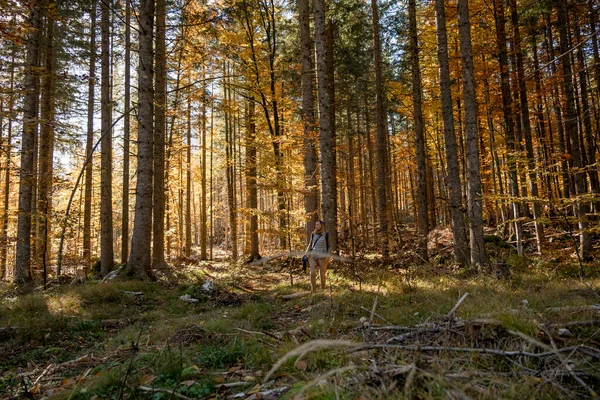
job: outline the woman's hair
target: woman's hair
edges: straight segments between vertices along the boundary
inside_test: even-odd
[[[323,220],[319,220],[315,222],[318,222],[321,224],[321,228],[323,232],[325,228],[325,224]],[[316,223],[315,223],[315,227],[313,231],[313,232],[317,232],[316,227]]]

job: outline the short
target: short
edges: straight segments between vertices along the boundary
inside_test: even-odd
[[[329,264],[330,258],[326,257],[320,258],[309,257],[309,263],[311,271],[317,268],[321,269],[321,268],[325,267]]]

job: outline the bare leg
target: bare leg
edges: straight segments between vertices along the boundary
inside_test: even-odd
[[[327,269],[330,259],[328,258],[324,258],[320,259],[320,272],[321,288],[325,290],[326,284],[326,277]]]
[[[317,290],[316,281],[317,268],[318,268],[317,262],[311,257],[309,257],[310,275],[311,287],[311,291],[314,291],[313,292]]]

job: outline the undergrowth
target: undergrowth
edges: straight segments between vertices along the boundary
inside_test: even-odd
[[[101,284],[92,280],[81,286],[62,286],[17,297],[10,286],[4,286],[0,312],[0,398],[97,399],[170,399],[175,392],[180,398],[246,398],[259,391],[290,399],[302,392],[305,398],[320,399],[530,398],[589,397],[600,387],[600,361],[593,355],[569,354],[541,359],[453,351],[449,348],[536,352],[582,345],[596,352],[600,343],[598,323],[567,325],[575,321],[598,321],[598,309],[576,308],[600,303],[597,270],[586,264],[589,276],[583,283],[577,276],[578,269],[513,257],[511,278],[487,274],[469,275],[433,265],[398,266],[363,258],[359,277],[356,269],[340,264],[328,276],[329,289],[312,295],[285,300],[282,295],[308,291],[308,277],[294,269],[292,287],[289,266],[268,265],[251,268],[222,264],[210,264],[210,286],[202,288],[209,274],[199,265],[179,268],[178,279],[156,283],[128,281]],[[334,342],[286,360],[263,385],[264,376],[278,360],[298,346],[320,340],[351,341],[354,348],[336,346]],[[390,346],[438,346],[439,351],[414,351]],[[446,315],[468,291],[468,296],[452,317]],[[574,307],[565,312],[552,311],[551,307]],[[559,335],[557,329],[568,326],[569,335]],[[359,349],[366,344],[380,347]]]

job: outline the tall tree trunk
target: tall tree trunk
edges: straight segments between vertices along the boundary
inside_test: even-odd
[[[206,199],[207,191],[207,184],[206,180],[207,174],[207,165],[206,154],[207,148],[206,144],[207,136],[207,118],[206,114],[207,96],[206,83],[203,83],[202,88],[202,105],[201,109],[202,127],[201,163],[202,167],[201,172],[201,204],[200,243],[200,256],[201,260],[207,260],[207,197]],[[205,75],[203,71],[203,79]]]
[[[375,73],[376,83],[376,110],[377,164],[377,185],[379,221],[379,229],[381,237],[380,247],[383,258],[387,258],[389,250],[388,245],[389,235],[387,205],[387,196],[386,187],[387,181],[386,170],[387,148],[387,116],[385,106],[385,95],[382,71],[381,49],[379,27],[379,16],[377,0],[371,0],[373,33]]]
[[[131,81],[131,53],[130,49],[131,45],[131,0],[125,0],[126,5],[125,24],[125,34],[124,85],[124,123],[123,132],[124,136],[123,141],[123,169],[122,192],[122,218],[121,263],[126,264],[128,259],[129,247],[129,190],[130,186],[129,182],[130,176],[130,124],[131,102],[130,98],[131,86],[130,79]]]
[[[96,2],[92,1],[90,12],[90,19],[91,23],[90,30],[90,57],[88,89],[88,103],[86,151],[86,157],[92,152],[94,141],[94,105],[95,107],[96,61],[97,56],[96,47]],[[83,258],[86,269],[91,268],[91,225],[92,203],[93,167],[93,163],[90,159],[85,168],[84,211],[83,242]],[[126,52],[130,52],[127,47]]]
[[[32,192],[32,187],[34,180],[33,167],[34,140],[37,124],[37,103],[38,93],[36,89],[36,80],[38,79],[37,64],[40,49],[38,32],[41,28],[41,12],[44,1],[34,0],[31,5],[28,21],[31,28],[27,36],[23,86],[24,91],[23,108],[23,131],[21,143],[21,154],[17,238],[17,244],[15,270],[13,281],[18,284],[24,284],[31,281],[30,260]]]
[[[533,214],[538,254],[542,252],[544,245],[544,231],[543,226],[539,220],[541,217],[541,207],[538,200],[539,196],[535,163],[535,157],[534,153],[528,101],[522,49],[516,0],[510,0],[511,17],[513,32],[513,44],[517,67],[517,77],[519,92],[522,132],[524,138],[527,155],[527,164],[529,172],[529,189],[531,197],[534,199],[533,206]]]
[[[426,145],[422,108],[422,87],[419,60],[419,55],[416,16],[416,0],[409,0],[408,8],[409,16],[410,44],[410,48],[413,106],[415,137],[417,169],[417,199],[419,238],[418,241],[418,251],[423,258],[427,260],[427,236],[429,231],[427,206],[428,202],[427,196]]]
[[[140,277],[151,276],[151,248],[152,219],[153,167],[153,108],[154,101],[153,78],[153,32],[154,0],[141,0],[139,16],[139,56],[138,79],[138,155],[135,214],[130,256],[128,263],[131,269],[131,273]]]
[[[452,229],[454,241],[454,254],[459,264],[466,267],[470,266],[470,257],[467,245],[466,224],[463,210],[460,175],[453,114],[448,52],[445,10],[443,0],[435,0],[437,31],[437,50],[439,66],[440,84],[443,123],[448,176],[447,177],[449,193],[449,205],[452,223]]]
[[[250,247],[250,254],[248,260],[250,262],[261,259],[259,251],[258,220],[258,202],[257,179],[257,155],[255,111],[255,101],[251,95],[248,104],[248,116],[246,136],[246,174],[247,206],[249,210],[249,225]]]
[[[562,76],[565,98],[564,107],[565,111],[565,130],[570,140],[571,150],[570,154],[573,167],[573,177],[575,189],[577,196],[583,196],[586,192],[586,180],[578,134],[577,125],[577,115],[575,111],[575,103],[570,54],[568,27],[566,17],[568,12],[566,0],[556,0],[559,34],[560,54],[559,61],[562,67]],[[576,215],[579,219],[580,239],[580,255],[583,259],[587,258],[591,250],[591,242],[589,234],[587,231],[588,224],[586,219],[589,211],[589,205],[578,199],[574,205]]]
[[[46,25],[46,48],[44,64],[44,74],[42,80],[41,127],[40,126],[39,149],[38,185],[37,200],[38,220],[36,237],[37,255],[36,265],[43,268],[43,275],[46,280],[47,268],[50,257],[50,247],[49,234],[52,203],[51,197],[52,191],[53,157],[55,113],[55,63],[54,16],[50,13],[47,18]]]
[[[14,108],[14,96],[15,61],[16,45],[13,43],[11,52],[10,71],[10,80],[9,87],[7,135],[4,148],[6,159],[4,174],[5,178],[3,196],[3,202],[2,221],[0,237],[0,280],[5,280],[7,275],[8,239],[9,213],[9,198],[11,186],[11,177],[12,127]]]
[[[185,216],[185,257],[189,258],[191,255],[191,138],[192,134],[191,125],[191,92],[188,96],[187,107],[187,131],[186,133],[187,141],[185,149],[186,151],[186,193]]]
[[[317,169],[316,134],[315,130],[316,126],[314,111],[314,85],[313,81],[314,77],[314,53],[313,44],[310,33],[310,4],[309,0],[299,0],[298,3],[300,27],[301,49],[301,58],[302,76],[301,80],[302,100],[303,123],[304,128],[303,132],[304,156],[304,203],[306,218],[306,227],[305,229],[306,237],[309,237],[318,218],[318,192]]]
[[[229,214],[229,221],[232,256],[234,260],[238,258],[237,237],[236,205],[235,196],[235,172],[234,165],[235,161],[234,154],[234,135],[233,120],[231,110],[232,103],[230,83],[228,78],[224,85],[224,98],[225,126],[226,170],[227,182],[227,194]],[[225,67],[225,75],[229,75],[229,68]]]
[[[507,43],[505,29],[504,0],[494,0],[494,13],[496,28],[496,36],[499,55],[498,54],[499,61],[503,110],[505,126],[505,134],[508,151],[508,172],[510,184],[510,193],[513,198],[512,205],[515,232],[516,236],[518,254],[522,255],[523,251],[522,244],[521,224],[519,220],[520,212],[518,203],[519,191],[516,160],[516,153],[513,113],[512,95],[510,89],[508,64]]]
[[[481,179],[480,162],[480,156],[478,144],[479,139],[477,113],[477,102],[475,90],[474,70],[470,30],[470,22],[468,0],[458,0],[460,47],[462,66],[462,70],[465,111],[466,160],[467,166],[467,195],[470,237],[471,266],[486,265],[488,261],[484,243],[482,199],[483,195]]]
[[[105,277],[113,268],[114,261],[113,242],[113,236],[112,193],[112,131],[112,108],[111,104],[110,55],[109,41],[110,39],[110,26],[109,22],[110,14],[110,6],[108,1],[101,2],[101,22],[102,38],[101,61],[101,128],[102,132],[101,149],[101,244],[101,274]]]
[[[319,113],[319,124],[321,159],[321,184],[322,188],[321,199],[323,216],[327,229],[330,233],[329,238],[329,243],[333,251],[337,251],[337,194],[335,170],[335,158],[333,146],[332,117],[331,111],[332,101],[330,93],[330,83],[327,59],[327,51],[324,0],[314,0],[313,7],[314,18],[315,40],[317,60],[318,93]]]
[[[166,14],[166,4],[165,0],[156,0],[156,32],[155,75],[156,84],[155,87],[155,123],[153,156],[154,154],[153,185],[153,210],[154,214],[153,225],[153,241],[152,262],[153,268],[159,268],[163,267],[165,263],[164,250],[164,233],[165,197],[165,162],[166,100],[167,81],[166,80],[166,44],[165,40]]]

